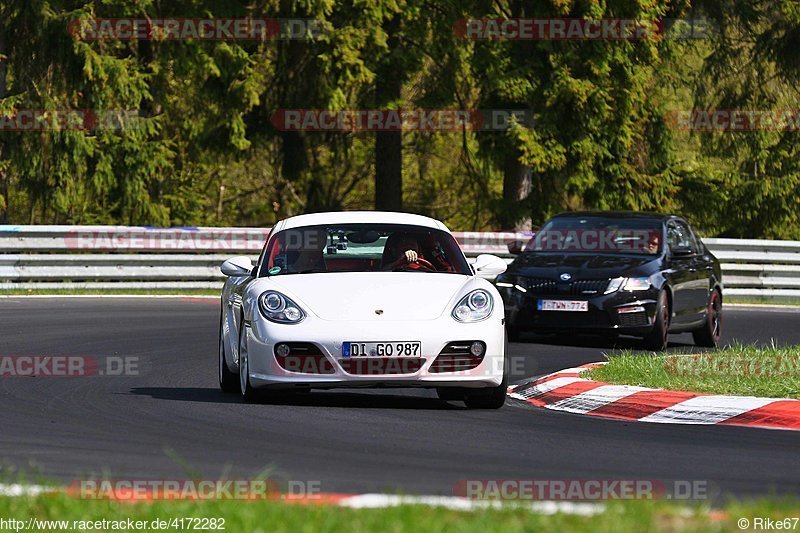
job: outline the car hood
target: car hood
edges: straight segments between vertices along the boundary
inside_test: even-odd
[[[324,273],[275,276],[266,278],[269,282],[262,287],[277,290],[296,300],[304,309],[325,320],[336,321],[403,320],[432,320],[440,316],[456,303],[454,299],[473,278],[469,276],[454,274],[410,272],[361,272],[357,273]]]
[[[617,255],[607,254],[583,254],[535,253],[525,253],[517,258],[510,266],[507,272],[518,275],[556,279],[563,273],[568,273],[575,279],[600,279],[626,276],[649,275],[657,270],[658,256]]]

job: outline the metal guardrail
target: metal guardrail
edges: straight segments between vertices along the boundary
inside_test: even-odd
[[[220,263],[232,255],[248,255],[256,259],[268,234],[269,228],[173,228],[167,229],[119,226],[0,226],[0,289],[101,289],[176,289],[219,288],[223,277],[219,270]],[[800,298],[800,241],[705,239],[705,243],[722,262],[726,295],[774,301]],[[507,248],[508,241],[528,239],[530,235],[521,233],[454,232],[467,257],[474,257],[481,253],[490,253],[512,260]]]

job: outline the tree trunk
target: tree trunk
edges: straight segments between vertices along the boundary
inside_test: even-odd
[[[376,133],[375,152],[375,206],[377,210],[396,211],[402,211],[402,131],[380,131]],[[386,105],[400,100],[403,78],[403,72],[396,55],[396,51],[399,45],[396,33],[399,27],[399,17],[396,16],[385,23],[384,27],[389,36],[388,43],[389,55],[379,67],[376,72],[375,101],[377,109],[386,109]]]
[[[519,162],[520,153],[516,149],[511,151],[505,156],[503,167],[503,208],[498,218],[503,230],[525,230],[530,229],[531,222],[530,218],[523,208],[523,202],[532,191],[532,175],[530,167],[524,165]]]
[[[523,203],[532,192],[532,169],[518,162],[522,153],[515,147],[507,151],[503,163],[503,208],[499,218],[503,230],[529,230],[531,225],[530,214],[525,209]],[[515,18],[523,18],[526,14],[526,3],[522,0],[515,0],[510,5],[511,15]],[[528,57],[533,53],[533,42],[522,41],[514,43],[517,55]]]

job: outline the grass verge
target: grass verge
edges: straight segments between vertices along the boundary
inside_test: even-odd
[[[608,383],[707,393],[784,398],[800,398],[800,346],[781,347],[771,346],[763,347],[744,345],[736,345],[693,356],[644,354],[627,351],[610,356],[607,364],[585,373],[583,377]]]
[[[780,520],[797,515],[798,501],[770,499],[752,502],[727,504],[722,510],[710,512],[706,506],[685,506],[674,502],[658,501],[609,501],[601,513],[590,516],[566,514],[541,514],[519,507],[508,507],[475,511],[458,511],[435,507],[405,505],[381,509],[353,509],[330,506],[309,506],[276,502],[249,502],[222,500],[196,502],[180,501],[141,503],[125,503],[102,500],[81,500],[62,494],[31,497],[0,497],[0,518],[25,521],[34,520],[34,530],[48,531],[113,530],[131,530],[126,526],[120,529],[108,524],[98,529],[95,524],[88,528],[86,522],[107,521],[140,521],[146,523],[145,531],[154,530],[152,520],[184,519],[185,525],[191,518],[224,520],[223,527],[226,531],[314,532],[405,531],[462,531],[484,533],[488,531],[514,532],[543,530],[581,532],[702,531],[739,531],[738,520],[745,518],[752,524],[755,517]],[[65,527],[41,522],[59,519]],[[159,528],[169,531],[181,529],[176,527]]]
[[[757,305],[784,306],[800,306],[800,298],[770,298],[748,297],[725,296],[725,303],[748,305],[754,304]]]

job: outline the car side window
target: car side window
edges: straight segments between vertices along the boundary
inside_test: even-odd
[[[676,224],[684,238],[684,246],[690,247],[695,254],[699,252],[699,247],[694,235],[694,234],[687,224],[681,221],[677,221]]]
[[[685,223],[678,221],[669,221],[667,229],[667,242],[670,250],[674,250],[676,248],[690,248],[693,252],[697,253],[698,247],[693,235],[691,231]]]

